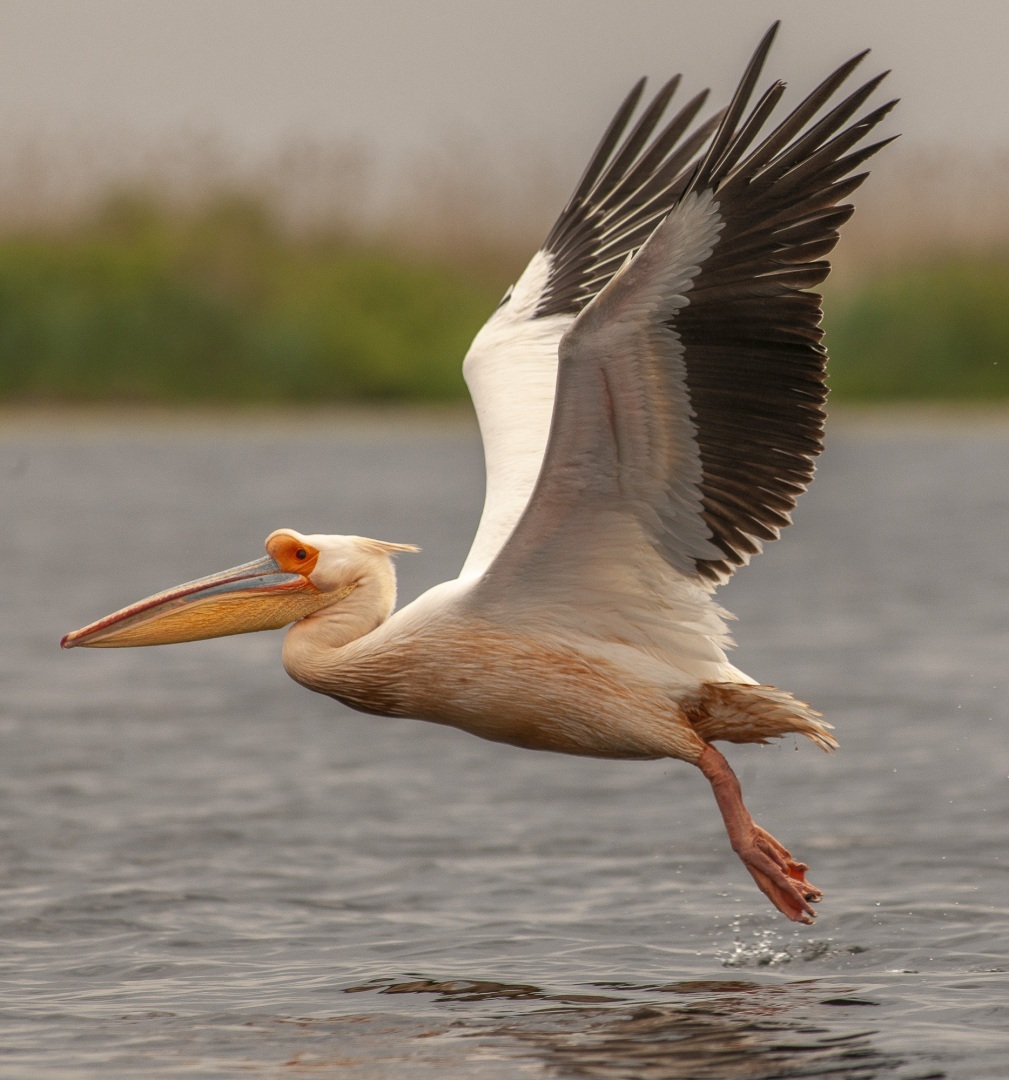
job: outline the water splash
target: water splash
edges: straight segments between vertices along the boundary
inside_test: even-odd
[[[824,957],[832,951],[831,939],[803,940],[788,943],[780,931],[769,927],[749,929],[749,938],[746,937],[741,918],[735,918],[730,925],[733,941],[730,947],[716,950],[716,958],[725,967],[776,966],[797,960],[808,961]]]

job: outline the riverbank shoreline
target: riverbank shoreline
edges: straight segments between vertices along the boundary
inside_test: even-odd
[[[463,402],[444,405],[358,405],[309,407],[287,406],[187,406],[179,407],[134,405],[59,406],[0,406],[0,437],[31,431],[48,433],[102,431],[110,433],[135,434],[142,430],[165,435],[174,432],[230,433],[306,430],[321,431],[362,432],[385,428],[417,431],[476,430],[476,419],[471,407]]]
[[[442,405],[419,404],[296,406],[189,406],[179,407],[132,405],[33,405],[0,407],[0,437],[10,437],[26,432],[97,431],[134,434],[140,429],[167,435],[175,431],[191,431],[240,434],[247,431],[332,430],[347,433],[407,428],[415,432],[457,430],[461,433],[476,431],[476,417],[468,402]],[[962,430],[965,426],[1009,433],[1009,403],[961,403],[909,402],[828,405],[827,431],[838,430]]]

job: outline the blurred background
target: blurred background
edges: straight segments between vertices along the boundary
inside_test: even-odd
[[[877,159],[835,256],[826,319],[835,400],[992,400],[1009,398],[1009,113],[1004,63],[1009,7],[1000,0],[951,5],[923,0],[808,2],[635,0],[633,6],[592,0],[514,0],[506,5],[460,0],[353,3],[328,0],[175,0],[170,4],[117,0],[3,0],[0,11],[0,404],[448,401],[465,396],[458,364],[470,338],[545,235],[619,100],[641,73],[658,82],[682,70],[685,94],[710,85],[715,106],[724,103],[762,31],[777,17],[784,23],[764,76],[789,80],[792,103],[837,64],[869,45],[864,77],[892,67],[884,92],[904,99],[884,132],[903,135]]]

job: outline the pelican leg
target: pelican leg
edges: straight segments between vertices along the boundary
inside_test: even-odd
[[[781,912],[793,921],[811,924],[816,914],[810,905],[822,899],[822,892],[805,880],[806,865],[792,859],[791,854],[768,832],[756,825],[743,803],[739,782],[724,756],[708,743],[696,763],[710,782],[732,846],[761,890]]]

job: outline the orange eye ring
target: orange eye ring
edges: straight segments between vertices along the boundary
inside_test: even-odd
[[[310,574],[316,565],[319,555],[319,550],[286,533],[278,533],[267,540],[266,549],[269,555],[274,558],[280,568],[286,572],[299,573],[306,576]]]

